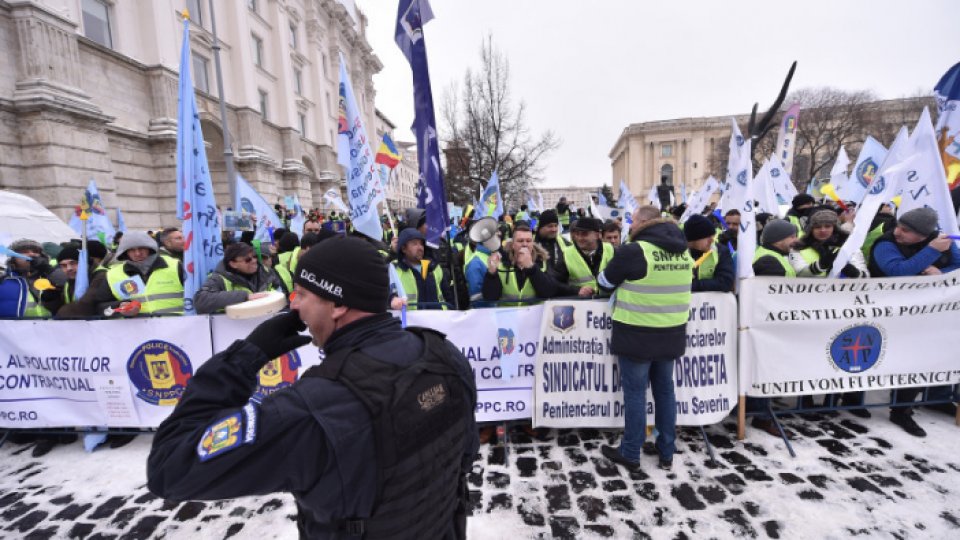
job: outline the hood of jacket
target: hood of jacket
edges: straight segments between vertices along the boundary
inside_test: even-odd
[[[671,253],[681,253],[687,251],[688,247],[686,239],[682,231],[673,220],[666,218],[659,218],[642,223],[632,237],[632,241],[642,241],[651,243],[664,250]]]

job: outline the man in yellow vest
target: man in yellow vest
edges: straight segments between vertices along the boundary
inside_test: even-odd
[[[660,218],[660,210],[648,204],[637,209],[633,219],[630,242],[622,246],[597,279],[600,286],[609,290],[615,289],[615,300],[612,317],[611,352],[617,354],[625,405],[625,429],[619,448],[605,445],[600,448],[604,456],[632,471],[640,470],[639,459],[646,435],[646,388],[651,387],[656,408],[655,425],[659,433],[655,443],[661,469],[672,469],[676,430],[676,406],[673,377],[675,359],[683,355],[686,345],[686,326],[691,298],[692,264],[684,234],[671,219]]]
[[[147,233],[139,231],[128,231],[121,240],[116,256],[116,262],[107,271],[104,279],[99,279],[92,282],[86,294],[71,306],[71,316],[91,316],[103,314],[105,307],[110,307],[117,313],[126,317],[141,315],[181,315],[184,309],[183,294],[184,271],[181,262],[172,257],[159,254],[157,244]]]
[[[398,242],[398,260],[393,262],[405,292],[405,298],[391,296],[391,309],[399,309],[405,304],[410,309],[447,309],[442,303],[452,297],[452,291],[442,269],[436,261],[424,259],[425,237],[418,229],[407,228],[400,232]]]
[[[547,263],[548,268],[551,272],[555,272],[557,265],[560,264],[563,258],[563,250],[569,243],[561,236],[559,221],[556,211],[552,209],[548,209],[540,214],[535,235],[535,242],[546,250],[549,256]]]
[[[562,232],[568,232],[571,221],[571,213],[566,196],[561,196],[556,206],[556,212],[561,229],[562,227]]]
[[[507,255],[507,260],[503,262],[499,251],[488,256],[487,269],[483,279],[482,291],[483,299],[487,301],[497,301],[505,303],[500,305],[522,306],[533,304],[529,300],[550,298],[555,294],[556,283],[546,270],[547,252],[533,242],[533,234],[527,222],[516,224],[513,238],[505,243],[504,250]]]
[[[563,248],[563,261],[556,264],[554,274],[560,286],[559,296],[578,296],[586,298],[601,293],[595,278],[607,265],[614,255],[614,248],[609,244],[601,241],[602,221],[593,217],[581,217],[571,224],[571,233],[573,244]]]
[[[688,246],[691,257],[694,261],[692,291],[697,292],[713,291],[718,292],[732,292],[735,278],[735,272],[732,256],[727,246],[715,242],[716,229],[710,219],[698,214],[693,214],[683,225],[683,230]]]

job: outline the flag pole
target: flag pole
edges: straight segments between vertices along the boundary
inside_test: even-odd
[[[215,13],[213,0],[208,0],[210,15],[213,42],[211,47],[213,51],[218,90],[219,103],[224,149],[223,153],[230,196],[230,206],[236,210],[240,209],[236,199],[237,195],[236,173],[235,173],[231,139],[228,124],[224,94],[220,54],[221,48],[217,34]]]

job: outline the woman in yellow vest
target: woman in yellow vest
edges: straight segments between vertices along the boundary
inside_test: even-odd
[[[554,295],[557,287],[556,283],[547,271],[546,263],[548,252],[533,242],[533,233],[527,222],[517,224],[513,238],[505,243],[503,251],[507,254],[507,260],[502,260],[500,252],[490,254],[487,260],[487,271],[483,277],[482,296],[484,301],[497,302],[499,306],[523,306],[532,304],[531,300],[549,298]]]
[[[224,257],[194,296],[194,306],[198,314],[221,313],[227,306],[259,298],[269,291],[283,291],[286,296],[290,291],[276,272],[259,264],[254,247],[245,243],[234,243],[227,246],[224,252]]]

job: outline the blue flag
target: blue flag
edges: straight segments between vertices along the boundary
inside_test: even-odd
[[[184,293],[184,314],[194,314],[193,297],[209,273],[213,271],[223,255],[220,217],[214,196],[197,108],[190,69],[191,55],[189,44],[189,20],[185,19],[183,25],[183,37],[179,77],[177,142],[176,147],[177,217],[182,220],[182,231],[185,239],[183,264],[185,272]]]
[[[127,232],[127,229],[123,215],[120,209],[118,208],[116,209],[117,225],[117,230],[124,233]]]
[[[502,199],[499,187],[499,179],[496,171],[494,171],[482,195],[480,203],[480,217],[485,217],[490,216],[498,220],[503,213]]]
[[[77,275],[76,275],[72,300],[81,298],[88,288],[89,286],[89,281],[88,266],[89,268],[87,249],[82,249],[79,254],[77,271]]]
[[[609,205],[607,200],[603,193],[601,188],[601,190],[598,190],[598,205],[602,207],[608,207]]]
[[[370,148],[366,132],[348,73],[343,55],[340,54],[340,72],[337,162],[347,169],[347,188],[350,205],[350,219],[354,229],[375,240],[382,240],[383,233],[377,210],[377,203],[382,197],[379,179],[375,170],[374,155]]]
[[[440,167],[439,147],[423,30],[423,26],[434,17],[428,0],[400,0],[395,31],[395,41],[411,65],[414,89],[415,119],[412,127],[417,141],[417,153],[422,189],[422,201],[418,196],[418,206],[426,210],[426,243],[433,247],[437,247],[449,221],[444,181]]]
[[[295,213],[294,217],[290,220],[290,229],[300,237],[306,222],[306,215],[300,203],[297,194],[292,197],[293,201],[292,208]]]

